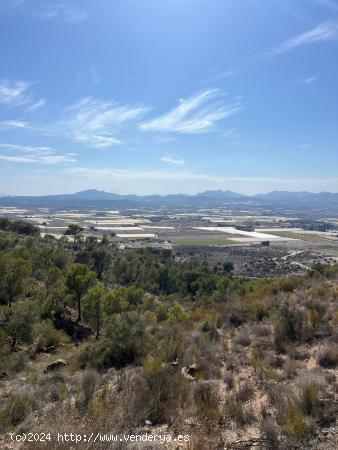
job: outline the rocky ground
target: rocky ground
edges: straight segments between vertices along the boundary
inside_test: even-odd
[[[276,277],[280,276],[305,273],[308,269],[316,264],[326,264],[334,262],[338,259],[332,256],[323,254],[312,250],[293,248],[287,248],[279,246],[263,247],[236,246],[216,247],[211,246],[183,247],[175,250],[178,257],[183,259],[198,258],[203,258],[213,265],[221,264],[225,261],[231,261],[234,266],[233,274],[237,276],[254,277]]]

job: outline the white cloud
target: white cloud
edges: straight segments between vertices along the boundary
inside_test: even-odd
[[[46,164],[51,164],[68,163],[72,163],[76,162],[76,159],[73,157],[66,155],[53,155],[49,156],[40,156],[37,158],[39,163]]]
[[[229,139],[240,139],[240,134],[238,130],[234,128],[235,129],[229,129],[225,130],[222,134],[224,138],[225,137]]]
[[[32,163],[36,162],[34,158],[28,157],[15,156],[1,155],[0,153],[0,160],[9,161],[9,162],[26,163]]]
[[[304,85],[311,84],[318,80],[318,77],[316,76],[310,76],[312,77],[308,77],[297,81],[296,84],[302,85],[302,84]]]
[[[51,165],[62,163],[72,163],[77,161],[75,159],[65,155],[40,156],[16,156],[6,155],[0,154],[0,160],[17,163],[24,163],[28,164],[33,163]]]
[[[42,98],[38,100],[35,100],[29,91],[33,83],[28,82],[23,80],[17,81],[11,81],[2,79],[0,82],[0,105],[5,106],[11,106],[13,107],[26,105],[26,112],[32,112],[37,110],[42,107],[46,104],[46,100]]]
[[[178,156],[171,154],[165,154],[165,155],[161,157],[161,161],[167,163],[177,165],[184,165],[185,163],[184,159]]]
[[[10,106],[23,104],[28,101],[27,92],[30,86],[30,83],[23,81],[13,81],[11,82],[7,80],[0,80],[0,105],[8,105]]]
[[[311,144],[307,143],[302,143],[304,144],[298,144],[297,147],[303,149],[305,149],[311,147]]]
[[[338,22],[335,20],[327,20],[316,27],[308,31],[295,36],[287,40],[280,45],[271,50],[272,51],[267,52],[265,56],[277,56],[288,52],[298,47],[315,43],[329,41],[333,41],[338,39]]]
[[[5,148],[3,149],[18,151],[26,153],[31,153],[33,154],[37,153],[48,154],[52,154],[56,152],[55,148],[43,146],[32,146],[24,145],[12,144],[0,143],[0,148]]]
[[[42,98],[41,99],[34,103],[25,110],[28,112],[33,112],[37,110],[42,108],[42,107],[46,105],[46,100]]]
[[[78,103],[68,108],[66,112],[67,118],[58,124],[59,132],[65,132],[74,139],[87,145],[97,149],[104,149],[121,143],[120,139],[115,136],[121,129],[142,116],[148,111],[148,107],[140,106],[121,105],[117,103],[99,100],[91,97],[81,99]]]
[[[30,123],[23,120],[6,120],[4,121],[0,121],[0,130],[23,129],[30,128],[31,128]]]
[[[87,11],[81,8],[65,3],[56,3],[47,5],[43,8],[34,14],[35,17],[44,20],[57,20],[62,21],[68,23],[79,23],[83,22],[87,19],[88,15]]]
[[[236,102],[232,104],[225,105],[220,91],[215,89],[210,89],[186,99],[181,99],[179,105],[165,114],[140,125],[140,129],[144,131],[167,132],[173,132],[185,134],[194,134],[207,132],[214,128],[216,123],[221,120],[233,115],[240,111],[241,107],[240,103]]]
[[[41,146],[34,146],[14,144],[2,143],[0,145],[0,149],[3,149],[7,151],[14,152],[25,153],[25,156],[8,154],[0,154],[0,160],[19,163],[32,163],[45,164],[49,165],[63,163],[71,163],[76,162],[76,159],[74,158],[75,154],[71,153],[67,153],[63,155],[56,154],[57,150],[51,147]]]

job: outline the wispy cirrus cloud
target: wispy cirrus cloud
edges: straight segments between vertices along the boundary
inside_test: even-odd
[[[334,19],[330,19],[323,22],[316,27],[312,29],[294,36],[275,47],[258,55],[253,56],[234,69],[221,72],[210,76],[206,81],[211,82],[229,78],[254,66],[261,62],[277,56],[282,55],[299,47],[322,42],[338,41],[338,20]],[[313,0],[328,6],[330,5],[338,10],[338,0],[336,5],[333,0]],[[285,4],[276,0],[280,6],[286,7]]]
[[[241,104],[237,101],[231,104],[225,104],[222,92],[216,89],[210,89],[197,94],[187,99],[181,99],[179,105],[163,115],[141,124],[138,128],[143,131],[168,132],[174,132],[184,134],[191,134],[204,133],[208,132],[214,128],[217,122],[238,113],[241,109]]]
[[[241,136],[239,131],[235,128],[231,129],[228,129],[226,130],[222,133],[223,137],[234,140],[236,139],[236,140],[240,139]]]
[[[40,109],[46,105],[46,103],[47,103],[45,99],[41,98],[41,99],[35,102],[26,109],[27,112],[34,112]]]
[[[296,81],[295,84],[302,85],[306,85],[311,84],[318,80],[318,77],[316,76],[312,76]]]
[[[235,69],[230,69],[232,70],[227,70],[217,73],[207,76],[209,77],[205,80],[209,83],[213,83],[227,79],[232,77],[237,74]]]
[[[27,164],[32,163],[52,165],[56,164],[65,163],[72,163],[77,162],[75,158],[76,154],[70,153],[61,154],[57,154],[57,150],[51,147],[41,146],[33,146],[16,144],[0,143],[0,149],[9,152],[9,154],[0,153],[0,160],[16,163],[25,163]],[[21,156],[23,152],[25,155]],[[15,153],[13,156],[13,152]]]
[[[52,3],[45,6],[39,10],[34,13],[34,17],[44,20],[56,20],[68,23],[82,23],[87,19],[88,15],[87,11],[84,9],[70,4],[61,2],[62,3]]]
[[[52,154],[56,152],[54,148],[46,146],[34,146],[24,145],[5,143],[0,143],[0,148],[10,150],[16,151],[33,154]]]
[[[27,103],[29,99],[28,90],[31,84],[26,81],[18,81],[0,80],[0,105],[12,106],[15,105],[21,105]]]
[[[4,131],[8,130],[17,129],[22,129],[31,128],[31,127],[30,123],[24,120],[3,120],[5,121],[0,121],[0,130]]]
[[[77,141],[97,149],[104,149],[121,143],[121,140],[115,136],[124,128],[143,116],[149,109],[148,107],[140,106],[123,105],[110,101],[105,101],[89,97],[85,97],[75,104],[67,108],[66,113],[66,117],[57,127],[60,132],[66,132],[67,135]]]
[[[71,163],[76,162],[76,160],[66,155],[62,155],[40,156],[16,156],[6,155],[0,154],[0,160],[16,163],[20,163],[31,164],[35,163],[36,164],[53,165],[63,163]]]
[[[338,20],[327,20],[316,27],[310,30],[303,33],[297,35],[287,40],[278,46],[267,52],[264,56],[271,57],[278,56],[293,50],[299,47],[320,42],[325,42],[338,40]]]
[[[163,162],[175,165],[184,165],[185,163],[184,159],[177,155],[171,154],[172,153],[167,153],[160,158],[162,162]]]
[[[311,144],[307,143],[301,143],[303,144],[298,144],[297,147],[301,149],[306,149],[311,147]]]
[[[46,100],[42,98],[36,100],[30,89],[34,83],[29,82],[24,80],[14,80],[2,79],[0,82],[0,106],[15,107],[26,107],[26,112],[32,112],[37,110],[41,108],[46,104]],[[13,122],[19,122],[21,121],[10,121]]]

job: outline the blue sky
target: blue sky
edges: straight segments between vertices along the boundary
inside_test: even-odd
[[[249,194],[279,190],[338,191],[338,0],[102,0],[96,1],[0,0],[0,194],[31,195],[74,192],[91,187],[119,193],[194,193],[209,189],[228,189]]]

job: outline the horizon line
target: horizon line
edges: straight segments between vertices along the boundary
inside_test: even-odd
[[[331,194],[333,195],[338,194],[338,192],[330,191],[325,191],[289,190],[275,190],[269,191],[265,193],[260,192],[252,194],[244,194],[240,192],[229,190],[218,189],[212,190],[208,189],[204,191],[200,191],[193,194],[184,192],[176,193],[160,194],[156,193],[146,194],[131,193],[119,194],[121,193],[107,191],[94,188],[68,193],[39,194],[32,195],[18,194],[0,194],[0,199],[6,198],[27,197],[39,197],[62,196],[72,196],[83,193],[88,192],[93,192],[102,193],[124,197],[132,196],[141,197],[150,197],[154,196],[158,197],[179,196],[184,196],[193,197],[207,193],[213,193],[217,192],[222,193],[229,193],[246,197],[254,197],[262,195],[268,195],[274,193],[308,194],[312,195],[327,194]]]

